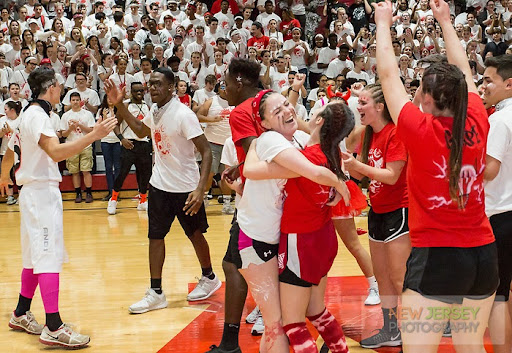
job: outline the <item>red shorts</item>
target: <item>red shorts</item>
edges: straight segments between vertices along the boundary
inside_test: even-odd
[[[338,242],[336,232],[331,220],[320,229],[309,233],[282,233],[280,239],[278,261],[281,282],[307,287],[313,285],[318,285],[321,279],[327,275],[337,254],[338,248]]]
[[[362,192],[354,181],[350,180],[346,182],[346,184],[349,190],[351,196],[350,205],[347,207],[342,199],[336,206],[332,207],[331,208],[332,219],[343,219],[352,218],[360,215],[362,211],[368,207],[366,196]]]

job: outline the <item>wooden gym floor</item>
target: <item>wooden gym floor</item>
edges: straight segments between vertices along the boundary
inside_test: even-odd
[[[223,314],[223,288],[204,303],[187,303],[186,298],[189,289],[200,275],[200,269],[193,248],[176,221],[166,239],[166,258],[163,275],[163,288],[169,302],[169,308],[139,315],[129,315],[127,308],[133,303],[141,299],[149,285],[149,274],[147,254],[147,214],[136,210],[137,202],[130,199],[134,192],[122,192],[123,199],[118,203],[118,214],[110,217],[106,211],[107,202],[98,201],[104,194],[95,194],[96,200],[91,204],[75,204],[67,193],[64,197],[64,235],[70,262],[64,265],[60,283],[60,312],[64,321],[73,325],[81,332],[91,336],[91,344],[85,351],[93,353],[108,352],[174,352],[203,353],[209,345],[220,343]],[[38,337],[10,330],[7,325],[11,313],[15,308],[20,288],[21,260],[19,233],[19,211],[17,205],[11,206],[1,203],[0,208],[1,226],[0,273],[0,353],[24,353],[44,351],[50,349],[38,342]],[[366,294],[366,282],[356,262],[340,241],[338,256],[329,277],[338,277],[329,282],[328,308],[339,307],[341,317],[335,314],[346,331],[351,352],[373,352],[359,347],[360,335],[368,336],[372,329],[380,327],[381,313],[379,306],[369,308],[362,305]],[[231,217],[221,213],[221,207],[214,198],[207,209],[210,227],[206,236],[209,243],[214,271],[224,281],[221,264],[228,240]],[[250,335],[250,325],[243,323],[241,327],[241,345],[244,353],[256,353],[259,339]],[[44,312],[38,289],[33,301],[32,310],[39,322],[44,324]],[[357,225],[366,229],[366,218],[356,218]],[[344,293],[344,289],[356,300],[339,299]],[[364,246],[368,249],[368,238],[364,235],[359,238]],[[248,304],[242,320],[254,306]],[[383,352],[399,352],[397,348],[378,351]],[[343,313],[350,313],[351,317],[346,319]]]

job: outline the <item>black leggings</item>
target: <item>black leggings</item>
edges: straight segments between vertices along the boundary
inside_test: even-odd
[[[134,145],[133,149],[129,150],[123,147],[121,150],[121,164],[119,176],[114,180],[114,191],[118,192],[120,191],[125,180],[131,169],[132,165],[135,165],[138,186],[140,194],[145,194],[147,191],[149,182],[152,172],[152,147],[151,142],[147,142],[134,140],[130,140]]]

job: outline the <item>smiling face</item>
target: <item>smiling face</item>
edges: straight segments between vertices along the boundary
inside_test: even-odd
[[[492,106],[509,97],[511,93],[509,93],[512,88],[512,79],[503,80],[501,76],[497,73],[497,69],[494,67],[487,67],[484,73],[483,81],[482,85],[483,95],[483,99],[486,105]]]
[[[298,127],[296,113],[294,108],[283,95],[276,93],[272,93],[266,98],[262,120],[262,126],[266,129],[275,131],[280,133],[288,139],[291,140]]]
[[[364,89],[359,95],[358,100],[358,105],[357,109],[360,115],[361,123],[363,125],[371,125],[378,121],[380,117],[380,113],[382,110],[382,103],[376,103],[373,98],[370,92]]]

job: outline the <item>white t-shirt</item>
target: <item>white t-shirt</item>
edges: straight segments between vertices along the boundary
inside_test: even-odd
[[[9,141],[15,132],[18,127],[20,123],[20,121],[19,117],[16,119],[12,120],[8,118],[4,115],[0,120],[0,130],[4,125],[8,125],[11,130],[11,132],[4,135],[1,140],[0,153],[0,155],[5,155]]]
[[[348,60],[342,61],[338,58],[335,59],[329,63],[328,67],[325,73],[327,77],[331,78],[335,78],[346,68],[353,70],[354,67],[353,62]]]
[[[42,134],[49,137],[57,137],[53,128],[52,123],[45,111],[40,106],[32,105],[17,118],[21,120],[19,126],[13,137],[9,142],[8,147],[15,152],[15,165],[20,165],[16,172],[17,185],[26,185],[32,182],[61,182],[62,178],[58,168],[58,164],[52,160],[38,144]],[[23,163],[19,163],[23,157]]]
[[[89,104],[93,106],[98,107],[101,103],[97,92],[91,89],[87,88],[82,92],[76,88],[67,92],[62,102],[63,105],[70,105],[70,95],[75,92],[80,93],[81,103],[84,109],[88,109],[84,107],[85,101],[88,100]]]
[[[283,48],[284,51],[289,50],[294,47],[295,47],[291,54],[291,65],[296,66],[299,70],[307,67],[305,59],[306,50],[310,52],[309,46],[306,42],[300,41],[299,45],[292,39],[284,41]],[[302,43],[306,44],[305,45],[306,49],[303,47]]]
[[[509,118],[512,113],[512,97],[502,101],[496,105],[496,112],[489,117],[490,128],[487,141],[487,154],[501,162],[500,170],[494,180],[488,181],[485,185],[485,199],[486,213],[488,217],[497,214],[512,210],[512,120]]]
[[[17,83],[20,87],[20,96],[30,98],[31,96],[31,90],[29,85],[27,81],[29,74],[25,70],[21,70],[19,71],[15,71],[12,76],[10,82],[11,83]]]
[[[222,145],[229,136],[231,136],[231,129],[229,123],[229,118],[231,111],[236,107],[230,106],[228,102],[217,95],[212,98],[212,102],[207,115],[211,117],[222,116],[223,118],[222,120],[217,122],[207,123],[204,133],[208,141],[218,145]]]
[[[238,160],[236,150],[232,137],[230,137],[225,140],[224,145],[222,150],[221,159],[220,163],[230,167],[238,165]],[[241,197],[237,192],[235,198],[235,207],[237,208],[240,201]],[[241,181],[240,177],[237,181]]]
[[[143,103],[139,104],[134,103],[130,103],[127,108],[130,113],[138,119],[142,121],[145,117],[149,115],[150,110],[147,104]],[[148,137],[139,138],[131,129],[128,125],[124,119],[120,126],[120,130],[123,136],[127,139],[131,139],[139,141],[145,141],[145,142],[149,141]]]
[[[159,109],[154,103],[149,113],[142,122],[151,129],[155,163],[154,162],[150,183],[153,187],[167,192],[182,193],[191,192],[197,188],[200,175],[194,151],[195,146],[192,139],[203,134],[201,127],[195,114],[177,99],[173,98],[164,106]]]
[[[73,110],[69,110],[68,112],[64,113],[61,119],[61,130],[66,130],[69,128],[69,124],[71,120],[77,120],[80,124],[91,128],[95,126],[95,121],[94,117],[91,112],[86,110],[82,109],[78,112],[74,112]],[[70,133],[66,139],[66,142],[71,142],[76,140],[86,135],[78,126],[75,130]]]
[[[359,73],[357,73],[353,70],[352,70],[347,73],[346,78],[353,78],[359,80],[365,80],[367,84],[369,84],[371,83],[369,75],[364,71],[362,71]]]
[[[244,190],[242,198],[238,207],[237,219],[241,230],[252,239],[264,242],[270,244],[276,244],[279,242],[282,211],[284,199],[283,192],[287,179],[279,179],[253,180],[247,179],[244,186]],[[283,135],[274,131],[266,131],[257,139],[256,152],[260,160],[264,160],[270,163],[281,152],[290,148],[295,148],[292,141],[288,141]],[[297,130],[293,137],[302,145],[305,145],[309,139],[309,135],[301,131]]]
[[[206,91],[207,90],[203,88],[196,91],[195,92],[192,100],[198,104],[198,105],[202,105],[205,101],[216,96],[216,93],[213,91],[210,92]]]
[[[271,82],[271,89],[276,92],[281,92],[285,89],[288,84],[288,72],[281,73],[276,70],[271,70],[270,74]]]

